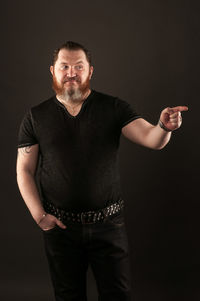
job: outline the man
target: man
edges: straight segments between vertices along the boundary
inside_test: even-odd
[[[87,300],[86,291],[86,272],[90,263],[98,288],[99,300],[104,301],[131,300],[131,290],[129,252],[123,213],[124,203],[120,186],[120,180],[118,168],[118,150],[121,131],[125,137],[134,142],[153,149],[162,149],[170,140],[171,132],[181,126],[181,111],[186,111],[187,107],[181,106],[165,109],[161,112],[159,123],[154,126],[138,115],[128,103],[118,98],[98,92],[90,88],[90,82],[93,72],[90,53],[83,45],[69,41],[55,51],[50,69],[53,79],[53,88],[56,95],[30,109],[26,114],[20,126],[17,165],[17,179],[19,188],[23,198],[34,219],[43,233],[45,248],[55,295],[56,301],[80,301]],[[39,157],[40,163],[39,188],[36,184],[35,175],[38,162]]]

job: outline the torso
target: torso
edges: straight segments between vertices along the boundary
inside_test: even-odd
[[[39,175],[41,195],[42,199],[51,202],[57,207],[79,212],[99,209],[107,206],[115,202],[121,197],[120,180],[118,164],[118,151],[122,125],[136,116],[122,100],[94,91],[74,110],[67,109],[55,96],[31,109],[31,113],[24,122],[23,129],[23,136],[21,133],[20,143],[27,143],[31,138],[36,140],[39,144],[40,148],[40,157],[41,161]]]

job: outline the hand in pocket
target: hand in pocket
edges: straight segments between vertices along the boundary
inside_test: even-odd
[[[45,231],[50,230],[56,227],[57,224],[60,228],[65,229],[66,229],[66,225],[63,224],[59,219],[54,216],[50,214],[47,214],[41,221],[38,225],[41,229]]]

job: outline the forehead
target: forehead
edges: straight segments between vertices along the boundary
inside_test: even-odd
[[[81,50],[73,50],[61,49],[58,54],[58,57],[57,62],[59,63],[63,62],[68,63],[75,63],[79,61],[82,61],[84,63],[88,63],[87,60],[86,56],[84,51],[80,49]]]

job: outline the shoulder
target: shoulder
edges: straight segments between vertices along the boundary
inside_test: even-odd
[[[115,96],[101,92],[95,90],[91,90],[93,91],[94,98],[95,97],[102,100],[108,101],[117,105],[120,104],[118,105],[123,104],[121,105],[125,104],[129,104],[129,102],[117,96]]]
[[[32,111],[30,112],[39,112],[45,110],[45,111],[49,108],[51,108],[54,104],[54,100],[55,96],[50,97],[49,99],[45,100],[34,106],[32,106],[30,110]]]
[[[53,113],[51,112],[55,111],[55,100],[54,102],[55,96],[53,96],[48,99],[43,101],[36,105],[31,107],[29,111],[30,117],[33,119],[43,118],[45,116],[50,114],[47,113]]]
[[[94,90],[92,90],[93,94],[93,98],[97,100],[96,101],[101,103],[102,104],[108,104],[115,105],[117,103],[119,98],[116,96],[115,96],[101,92]]]
[[[118,97],[112,95],[101,92],[94,90],[92,90],[93,94],[93,97],[102,101],[104,100],[107,101],[116,101],[114,100]]]

